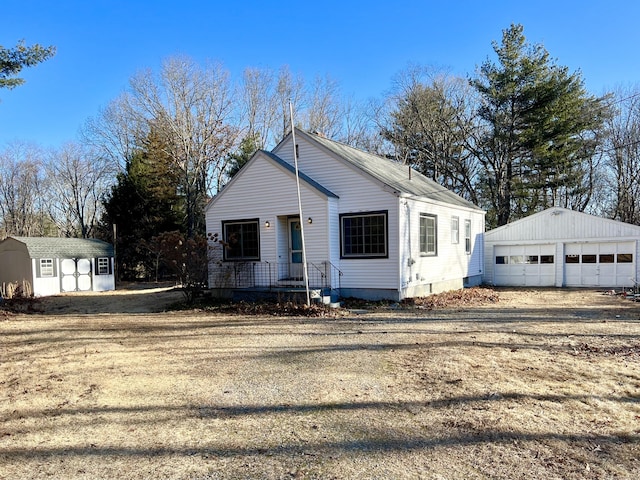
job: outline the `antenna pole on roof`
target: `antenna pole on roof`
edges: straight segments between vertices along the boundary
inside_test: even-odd
[[[303,216],[301,198],[299,177],[297,153],[295,135],[295,130],[293,118],[293,108],[291,100],[289,102],[291,128],[292,132],[292,138],[294,161],[296,180],[300,228],[302,248],[302,255],[303,271],[306,294],[306,302],[307,306],[310,306],[310,297],[307,265],[306,254],[305,241]]]

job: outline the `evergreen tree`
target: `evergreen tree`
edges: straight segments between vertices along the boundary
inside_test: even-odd
[[[251,157],[257,150],[257,142],[255,136],[246,136],[241,142],[238,150],[229,155],[228,158],[226,173],[229,178],[235,176],[244,165],[248,162]]]
[[[152,132],[144,141],[144,149],[136,152],[127,162],[125,171],[120,173],[117,178],[117,183],[104,203],[105,214],[102,220],[101,237],[110,239],[112,226],[116,224],[117,234],[117,259],[119,276],[124,279],[134,279],[141,276],[147,278],[157,277],[158,269],[158,261],[156,253],[149,247],[151,239],[163,232],[184,230],[184,207],[177,195],[177,177],[157,137]]]
[[[8,49],[4,48],[0,44],[0,88],[6,88],[11,89],[24,83],[24,79],[15,76],[20,73],[24,67],[34,66],[48,59],[54,55],[56,50],[54,46],[44,47],[38,44],[27,47],[22,40],[16,47]]]
[[[511,220],[534,212],[556,203],[560,189],[567,195],[584,193],[584,160],[592,156],[597,145],[595,132],[602,127],[606,114],[603,98],[596,98],[586,93],[581,76],[553,63],[543,45],[528,45],[521,25],[513,25],[503,32],[502,44],[492,44],[499,60],[497,64],[488,60],[480,67],[478,77],[471,80],[471,85],[480,93],[479,133],[470,147],[484,168],[480,188],[489,208],[489,221],[495,225],[503,225]]]

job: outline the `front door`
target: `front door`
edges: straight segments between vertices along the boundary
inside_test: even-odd
[[[302,235],[301,226],[299,218],[291,218],[288,220],[289,240],[289,277],[292,279],[303,280],[303,270]]]

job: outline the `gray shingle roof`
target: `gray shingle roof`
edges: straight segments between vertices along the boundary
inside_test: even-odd
[[[114,255],[113,246],[105,241],[94,239],[62,238],[50,237],[10,237],[26,245],[30,258],[84,258],[111,257]]]
[[[405,194],[425,197],[434,200],[473,209],[480,210],[477,206],[420,173],[415,170],[411,172],[411,179],[409,179],[409,167],[390,160],[323,137],[318,135],[296,129],[296,130],[356,167],[397,191]]]

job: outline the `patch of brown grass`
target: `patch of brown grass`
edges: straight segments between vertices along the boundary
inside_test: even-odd
[[[113,311],[84,314],[83,297],[66,297],[42,305],[53,310],[45,314],[13,315],[0,323],[2,343],[0,374],[0,478],[130,479],[351,478],[487,478],[640,479],[640,360],[636,354],[640,339],[640,305],[617,298],[561,291],[498,292],[511,300],[460,308],[412,309],[330,317],[214,313],[201,310],[155,313],[127,313],[121,305]],[[127,297],[122,293],[112,296],[87,295],[86,302],[106,307]],[[150,295],[153,303],[175,299],[167,291]],[[141,293],[134,300],[137,309],[143,303]]]

